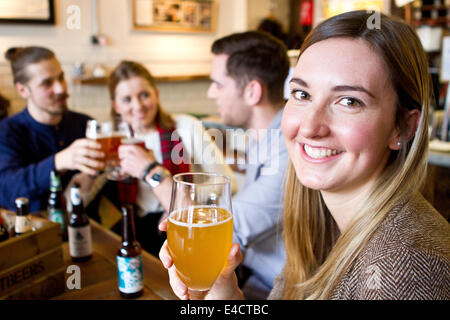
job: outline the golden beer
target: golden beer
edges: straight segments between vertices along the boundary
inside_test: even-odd
[[[105,160],[107,161],[111,161],[117,164],[119,160],[118,155],[118,149],[121,143],[123,136],[121,135],[116,134],[116,135],[98,137],[96,140],[101,146],[101,151],[105,153]]]
[[[226,263],[232,243],[233,227],[233,222],[231,213],[225,209],[218,208],[207,206],[198,206],[171,212],[169,219],[167,234],[169,250],[179,275],[188,288],[195,290],[207,290],[211,288]]]

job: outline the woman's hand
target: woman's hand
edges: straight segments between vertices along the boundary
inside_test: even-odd
[[[238,265],[242,262],[242,255],[240,251],[239,244],[233,244],[230,250],[227,263],[211,289],[210,289],[205,297],[205,300],[243,300],[243,295],[238,286],[237,278],[234,271]],[[170,284],[174,292],[180,299],[185,300],[189,299],[188,289],[178,275],[168,248],[167,239],[160,250],[159,256],[165,268],[168,269]],[[160,231],[167,231],[167,218],[159,226]]]
[[[129,175],[140,179],[143,172],[148,164],[156,160],[152,150],[146,150],[139,146],[135,145],[121,145],[118,150],[118,153],[120,161],[120,165],[123,172]]]

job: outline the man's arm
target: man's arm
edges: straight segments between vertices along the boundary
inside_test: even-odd
[[[49,185],[49,179],[50,171],[55,169],[54,164],[54,155],[45,158],[39,162],[27,165],[25,161],[27,154],[24,150],[19,150],[18,146],[14,146],[15,141],[0,141],[0,206],[15,210],[14,201],[17,197],[28,197],[30,200],[30,211],[40,210],[38,201],[42,195],[48,191]]]
[[[259,238],[264,236],[268,232],[273,232],[277,225],[281,220],[282,206],[283,208],[282,197],[284,189],[284,174],[287,163],[288,156],[286,150],[279,153],[279,164],[278,169],[275,174],[259,175],[256,180],[248,184],[234,196],[232,204],[233,208],[234,229],[234,241],[238,241],[243,251]],[[263,171],[264,165],[260,171]]]

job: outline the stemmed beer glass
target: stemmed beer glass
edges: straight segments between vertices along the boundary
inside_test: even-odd
[[[202,298],[213,285],[226,263],[232,243],[233,227],[230,184],[230,178],[221,174],[209,173],[184,173],[174,175],[167,233],[168,247],[179,276],[188,288],[190,299]]]

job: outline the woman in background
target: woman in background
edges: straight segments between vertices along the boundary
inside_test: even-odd
[[[450,225],[419,193],[426,173],[428,142],[428,115],[430,88],[426,55],[414,30],[402,21],[381,14],[378,28],[367,28],[371,15],[365,11],[354,11],[333,17],[319,24],[306,38],[290,85],[291,93],[283,114],[282,128],[291,162],[287,172],[284,224],[284,237],[287,261],[282,273],[275,280],[270,299],[450,299]],[[219,299],[238,299],[243,297],[237,285],[234,270],[241,260],[238,244],[233,244],[227,265],[206,298]],[[187,288],[177,274],[165,242],[159,256],[169,272],[171,285],[178,297],[188,299]],[[167,224],[162,222],[160,229],[165,230]]]
[[[142,65],[136,62],[128,61],[123,61],[111,72],[108,85],[111,101],[113,115],[118,115],[124,121],[130,124],[137,138],[145,141],[146,150],[136,145],[122,145],[119,149],[119,156],[123,172],[139,179],[137,201],[137,215],[136,230],[138,239],[146,250],[157,255],[166,235],[159,232],[157,226],[164,212],[168,213],[170,201],[171,183],[173,174],[190,171],[190,164],[199,164],[202,171],[211,172],[218,172],[233,177],[232,171],[224,162],[222,153],[204,130],[200,121],[188,115],[172,115],[163,110],[159,102],[159,93],[154,79],[148,70]]]

